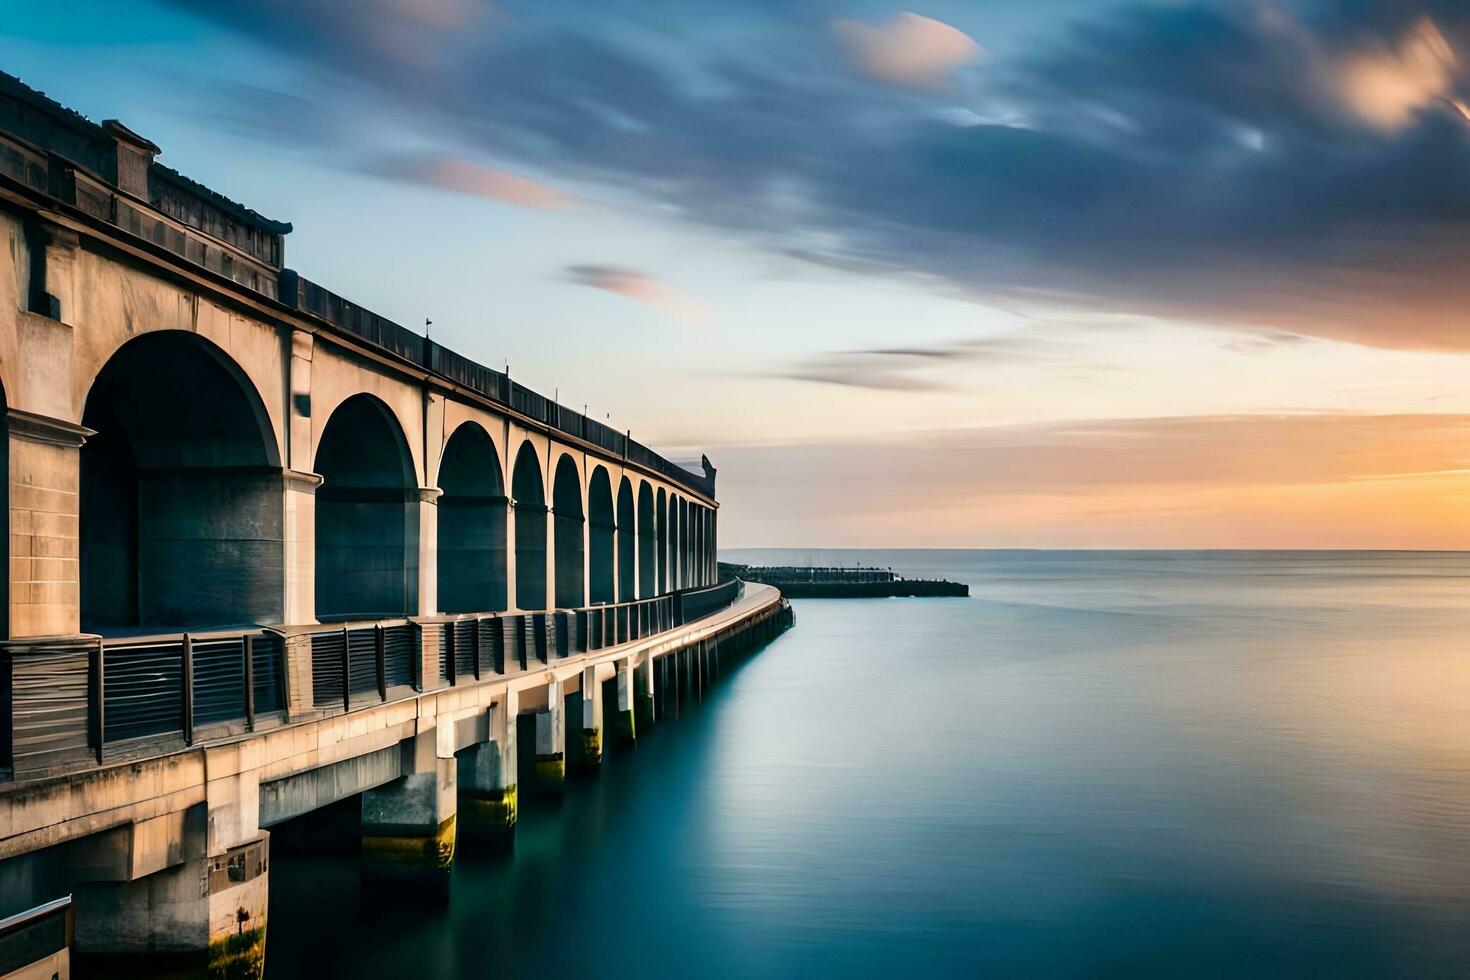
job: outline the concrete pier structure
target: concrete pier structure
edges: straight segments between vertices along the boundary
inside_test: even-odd
[[[561,784],[570,750],[582,762],[601,755],[607,724],[602,685],[616,680],[615,728],[645,729],[667,697],[654,678],[689,676],[669,663],[704,641],[743,645],[789,624],[790,610],[777,590],[714,580],[715,470],[706,458],[691,468],[315,284],[284,265],[290,229],[155,162],[160,149],[115,121],[98,126],[0,74],[0,251],[12,259],[0,264],[0,505],[9,557],[0,604],[0,918],[30,915],[69,893],[77,954],[175,957],[238,976],[258,975],[267,931],[271,828],[327,807],[359,814],[363,859],[375,872],[442,875],[452,866],[459,828],[513,828],[525,764],[545,787]]]
[[[493,839],[503,838],[513,831],[517,817],[518,790],[517,777],[516,719],[518,712],[518,696],[516,691],[508,689],[503,698],[489,707],[487,717],[488,741],[472,746],[459,754],[458,770],[460,830],[467,838],[478,837]]]
[[[361,798],[361,851],[365,870],[382,877],[398,878],[421,877],[425,874],[447,874],[452,867],[456,843],[458,794],[457,789],[458,764],[454,754],[454,730],[438,725],[400,743],[402,775],[388,783],[364,792]]]

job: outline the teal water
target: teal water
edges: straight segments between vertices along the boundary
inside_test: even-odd
[[[730,552],[734,561],[871,563],[969,582],[972,599],[798,600],[797,626],[726,679],[700,706],[608,761],[599,780],[572,784],[560,806],[526,803],[511,853],[460,859],[446,905],[361,891],[353,858],[278,854],[273,861],[267,975],[658,977],[1459,977],[1470,975],[1470,554],[826,552]]]

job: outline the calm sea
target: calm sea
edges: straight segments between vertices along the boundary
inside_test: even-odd
[[[731,551],[736,561],[868,563],[970,583],[972,599],[798,600],[797,626],[727,679],[700,706],[608,761],[601,779],[571,785],[560,806],[526,803],[511,853],[459,861],[447,906],[361,892],[353,858],[279,854],[273,862],[267,977],[837,977],[1470,977],[1470,554]]]

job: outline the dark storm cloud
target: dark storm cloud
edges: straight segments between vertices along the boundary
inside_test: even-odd
[[[371,0],[368,6],[310,3],[177,2],[351,79],[371,84],[440,138],[553,175],[616,185],[704,224],[740,232],[765,246],[844,268],[918,273],[948,290],[1019,304],[1075,306],[1213,320],[1393,347],[1470,348],[1461,313],[1470,301],[1470,132],[1463,103],[1468,14],[1462,2],[1212,3],[1127,5],[1063,29],[1023,58],[959,66],[943,85],[915,89],[853,70],[831,28],[854,14],[833,3],[665,8],[662,21],[634,14],[637,5],[486,4],[465,0]]]

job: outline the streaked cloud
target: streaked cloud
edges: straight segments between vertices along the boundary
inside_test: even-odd
[[[668,284],[646,273],[621,266],[594,264],[580,264],[564,267],[561,277],[567,282],[609,293],[639,302],[672,316],[693,322],[703,322],[707,317],[707,311]]]
[[[908,86],[936,87],[944,83],[952,71],[981,57],[982,49],[972,38],[951,25],[911,12],[902,12],[885,24],[871,25],[856,20],[840,19],[833,22],[834,34],[855,66],[864,74],[877,80]]]
[[[405,180],[458,193],[533,209],[556,209],[570,206],[574,202],[570,196],[551,186],[528,178],[453,156],[433,155],[390,160],[366,168],[379,176]]]
[[[763,247],[851,270],[912,275],[936,288],[1028,310],[1085,309],[1279,330],[1379,347],[1470,350],[1470,278],[1461,274],[1470,245],[1470,146],[1459,68],[1470,37],[1470,13],[1459,0],[1347,0],[1259,5],[1224,0],[1111,6],[1040,33],[1025,52],[987,63],[983,87],[933,86],[977,54],[961,7],[949,7],[950,26],[912,13],[875,25],[841,2],[796,12],[766,4],[669,8],[657,25],[617,3],[590,9],[570,0],[510,1],[453,28],[455,12],[384,0],[386,23],[407,23],[409,55],[384,59],[378,29],[354,7],[320,2],[243,7],[220,0],[173,0],[331,72],[436,135],[455,133],[466,159],[489,157],[545,176],[612,188],[620,197]],[[845,72],[841,50],[869,77]],[[709,30],[710,17],[739,30]]]

